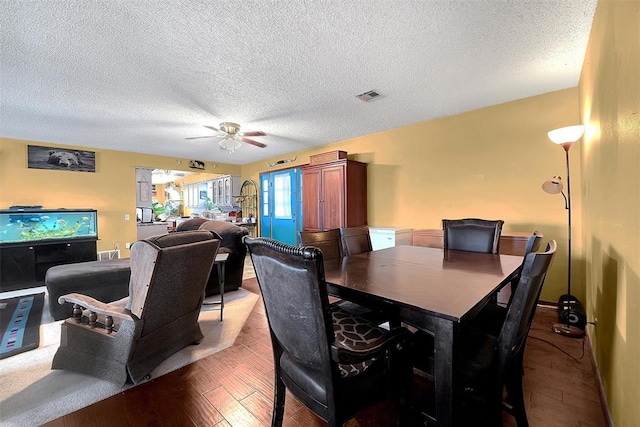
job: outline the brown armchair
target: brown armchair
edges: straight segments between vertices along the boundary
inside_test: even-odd
[[[103,303],[85,295],[74,293],[58,297],[59,304],[70,302],[74,304],[74,318],[67,319],[61,326],[61,344],[53,359],[52,369],[70,370],[124,384],[128,380],[136,384],[149,375],[151,371],[165,359],[186,346],[199,342],[204,337],[197,322],[204,295],[205,285],[211,271],[220,242],[210,231],[187,231],[182,233],[173,233],[135,242],[131,248],[131,277],[128,297],[109,303]]]

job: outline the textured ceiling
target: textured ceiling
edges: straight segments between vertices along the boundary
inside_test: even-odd
[[[213,1],[100,0],[60,1],[3,0],[0,4],[0,136],[64,144],[156,154],[193,159],[243,164],[314,146],[459,113],[577,85],[597,0],[467,0],[395,1],[388,0],[258,1],[223,0]],[[245,144],[232,155],[218,148],[218,139],[184,140],[188,137],[216,134],[202,126],[216,126],[226,120],[242,124],[242,131],[264,131],[268,136],[253,138],[269,146],[263,149]],[[354,96],[370,89],[383,96],[366,104]]]

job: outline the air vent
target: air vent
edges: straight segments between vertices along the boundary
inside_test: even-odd
[[[362,101],[367,102],[369,102],[376,99],[380,97],[381,95],[375,91],[371,90],[358,95],[356,97]]]

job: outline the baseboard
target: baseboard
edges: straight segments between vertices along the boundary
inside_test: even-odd
[[[593,348],[588,325],[585,329],[585,338],[591,350],[591,360],[592,366],[595,371],[599,394],[601,407],[604,414],[607,427],[613,427],[613,421],[608,406],[607,400],[597,362],[595,358],[595,354]]]

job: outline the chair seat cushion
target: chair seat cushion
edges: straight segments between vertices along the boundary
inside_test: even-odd
[[[363,317],[354,315],[338,306],[332,306],[332,321],[334,329],[336,341],[345,347],[357,350],[359,346],[368,345],[384,338],[387,331]],[[376,358],[355,364],[339,364],[340,372],[342,378],[358,375],[370,368],[376,362]]]

